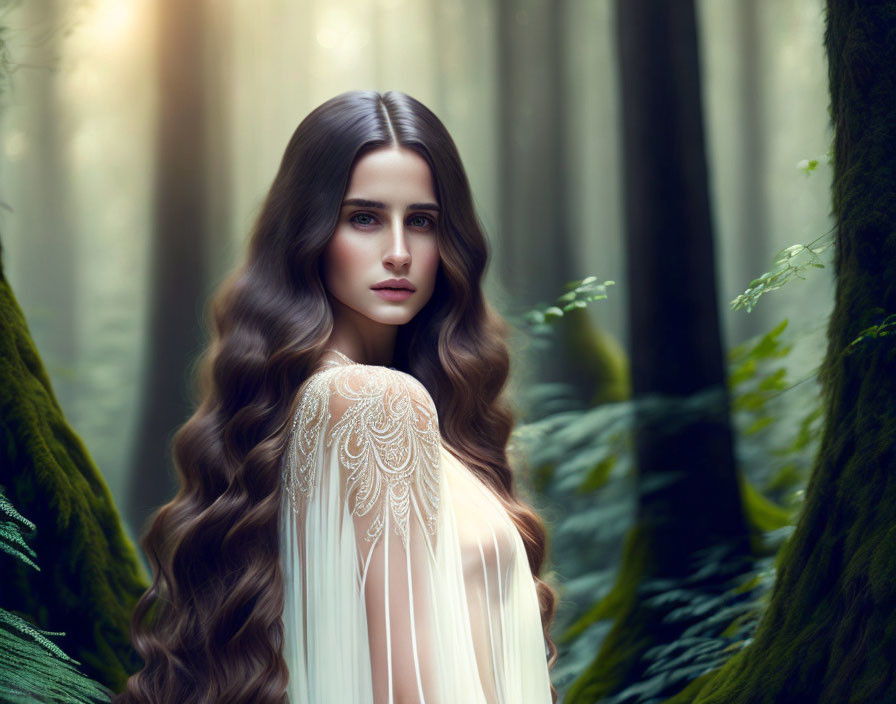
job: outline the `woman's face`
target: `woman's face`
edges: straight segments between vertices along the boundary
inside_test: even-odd
[[[409,322],[431,297],[440,260],[438,245],[439,211],[430,170],[426,161],[413,150],[389,146],[375,149],[361,157],[354,166],[335,230],[323,253],[323,282],[331,295],[350,317],[360,316],[381,324],[400,325]],[[403,290],[376,289],[390,279],[406,279],[398,284]]]

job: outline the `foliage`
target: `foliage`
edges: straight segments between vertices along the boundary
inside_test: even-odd
[[[744,309],[751,312],[763,294],[778,289],[795,278],[804,279],[803,272],[810,268],[824,268],[820,255],[833,245],[833,228],[806,245],[796,244],[781,250],[776,256],[773,270],[766,272],[749,283],[748,288],[730,303],[733,310]]]
[[[733,655],[749,643],[768,598],[774,579],[774,569],[770,556],[746,564],[733,559],[726,548],[717,548],[700,556],[687,577],[682,579],[644,580],[639,586],[638,597],[647,606],[662,606],[666,614],[663,621],[689,624],[677,640],[650,648],[643,656],[648,663],[644,678],[606,700],[602,704],[659,703],[694,679],[717,670]],[[717,582],[719,576],[726,578],[724,589],[706,589],[704,584]],[[780,538],[789,533],[786,529],[776,536]]]
[[[730,303],[733,310],[745,309],[747,312],[751,312],[762,295],[779,288],[795,278],[806,279],[800,274],[810,268],[824,268],[820,255],[833,244],[833,229],[815,239],[807,245],[795,244],[779,251],[775,258],[774,268],[750,282],[748,288]],[[817,170],[822,158],[802,159],[796,166],[807,175]],[[824,159],[829,165],[832,161],[832,152],[830,149]]]
[[[589,276],[581,280],[570,281],[565,284],[566,293],[562,294],[550,305],[540,304],[525,312],[519,320],[514,319],[513,322],[523,328],[527,328],[530,333],[536,335],[547,333],[551,323],[563,317],[564,313],[581,308],[585,308],[589,302],[607,298],[607,287],[615,284],[614,280],[598,283],[596,276]]]
[[[821,431],[822,407],[816,386],[804,382],[817,379],[817,367],[795,382],[788,380],[785,363],[793,347],[784,341],[787,319],[765,334],[730,350],[728,381],[742,492],[757,552],[750,564],[736,565],[722,555],[707,555],[679,582],[647,580],[638,584],[638,599],[670,607],[668,618],[689,621],[683,638],[648,651],[647,677],[614,697],[612,703],[661,701],[687,684],[701,681],[750,641],[775,577],[774,561],[784,540],[792,533]],[[563,398],[564,389],[546,385],[533,392],[544,415],[540,420],[521,427],[515,433],[527,446],[537,488],[552,507],[551,559],[560,578],[561,597],[554,626],[561,655],[552,673],[559,690],[563,692],[591,660],[611,627],[607,622],[631,595],[614,594],[620,548],[635,520],[634,466],[630,430],[636,408],[633,401],[605,404],[583,412]],[[825,268],[821,257],[834,242],[833,229],[808,244],[796,244],[777,253],[774,268],[751,282],[749,288],[732,302],[732,308],[752,311],[762,294],[778,289],[813,268]],[[557,300],[566,307],[542,306],[527,313],[524,320],[534,334],[541,334],[571,306],[585,307],[585,301],[574,303],[577,294],[592,285],[599,294],[586,300],[605,298],[607,282],[598,287],[594,276],[566,285],[574,290]],[[679,413],[703,413],[715,402],[710,392],[684,400],[654,397],[638,399],[639,416],[650,409],[666,413],[671,402]],[[896,316],[890,316],[863,331],[853,344],[893,333]],[[832,159],[832,152],[797,164],[808,175]],[[721,592],[703,590],[700,584],[718,584],[722,574],[729,588]]]
[[[791,384],[783,364],[793,349],[792,340],[785,341],[788,323],[785,319],[767,333],[729,351],[729,384],[746,511],[759,547],[755,558],[746,564],[733,561],[722,552],[704,554],[682,580],[645,580],[638,587],[638,598],[667,607],[669,619],[688,623],[682,638],[647,651],[647,677],[604,703],[657,702],[719,667],[750,641],[775,577],[774,557],[791,532],[818,440],[821,406],[815,389],[802,383],[817,373]],[[634,457],[630,431],[635,413],[667,413],[671,403],[679,416],[704,412],[718,401],[712,389],[683,400],[653,396],[597,406],[583,411],[563,399],[564,388],[554,385],[537,389],[538,406],[552,410],[538,420],[518,427],[514,437],[524,444],[551,529],[551,561],[559,583],[560,598],[554,628],[561,654],[551,674],[562,694],[594,657],[611,626],[605,619],[613,617],[629,595],[612,596],[622,544],[635,519]],[[720,575],[726,585],[723,590],[703,588],[705,584],[718,584]],[[786,504],[781,509],[769,497]],[[776,443],[775,433],[786,439]]]
[[[802,499],[802,488],[808,476],[817,446],[822,416],[822,407],[817,387],[805,384],[817,378],[818,368],[812,369],[798,381],[791,383],[787,378],[787,370],[783,365],[794,346],[782,341],[789,321],[785,319],[765,334],[732,348],[728,353],[729,365],[728,382],[732,397],[733,420],[738,433],[738,462],[742,472],[766,496],[795,512]],[[790,415],[799,408],[795,416]]]
[[[892,314],[887,316],[878,324],[866,328],[862,330],[857,338],[850,342],[846,349],[847,353],[853,352],[858,345],[864,340],[869,339],[875,339],[887,336],[896,333],[896,314]],[[877,316],[882,316],[885,311],[881,308],[874,308],[873,313]]]
[[[730,303],[732,310],[745,310],[752,313],[761,295],[780,288],[795,278],[804,279],[803,273],[811,268],[826,268],[820,256],[834,244],[834,227],[808,244],[796,244],[779,251],[775,258],[774,268],[750,282],[748,288]],[[889,314],[879,323],[864,329],[847,347],[847,353],[853,352],[858,345],[865,340],[885,337],[896,332],[896,314]],[[808,175],[817,170],[822,157],[801,160],[796,166]],[[825,163],[832,163],[833,153],[830,149],[824,158]],[[880,308],[874,308],[872,312],[882,318],[886,311]]]
[[[46,636],[65,636],[64,632],[55,632],[38,629],[20,617],[0,608],[0,694],[7,703],[57,702],[64,704],[79,704],[99,701],[108,702],[112,694],[105,686],[86,677],[71,665],[81,664],[67,655]],[[0,549],[25,564],[39,571],[34,550],[25,541],[25,531],[36,532],[36,526],[20,514],[1,492],[0,494]]]
[[[751,312],[762,295],[782,287],[786,283],[796,278],[804,279],[803,272],[810,268],[824,268],[820,255],[833,244],[833,228],[807,245],[796,244],[779,251],[775,258],[774,269],[751,281],[747,289],[730,303],[733,310],[745,309],[747,312]],[[816,171],[822,161],[831,165],[833,158],[833,152],[830,148],[825,156],[801,160],[797,165],[807,176]]]

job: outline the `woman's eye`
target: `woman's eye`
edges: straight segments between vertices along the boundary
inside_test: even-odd
[[[416,215],[411,217],[410,221],[412,226],[424,228],[431,228],[435,226],[435,222],[431,217],[424,215]]]
[[[373,223],[373,218],[370,214],[364,213],[355,213],[350,219],[350,221],[363,226],[365,225],[369,225]]]

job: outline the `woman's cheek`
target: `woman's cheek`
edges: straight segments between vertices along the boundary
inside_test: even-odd
[[[360,258],[358,248],[351,243],[349,238],[337,232],[336,236],[331,240],[328,251],[328,262],[330,271],[336,276],[342,277],[351,272],[354,266]]]

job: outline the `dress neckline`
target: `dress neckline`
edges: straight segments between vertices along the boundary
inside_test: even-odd
[[[355,365],[359,364],[340,351],[336,349],[332,348],[326,348],[322,351],[329,351],[334,353],[338,355],[344,361],[349,364]],[[332,360],[325,360],[323,364],[339,364],[339,362]]]
[[[324,352],[329,351],[334,353],[340,357],[347,365],[366,366],[380,366],[386,369],[390,369],[394,371],[398,371],[396,367],[380,365],[365,365],[351,359],[346,355],[340,351],[334,348],[324,348]],[[334,360],[324,360],[322,364],[326,365],[327,364],[340,366],[344,366],[341,362]]]

